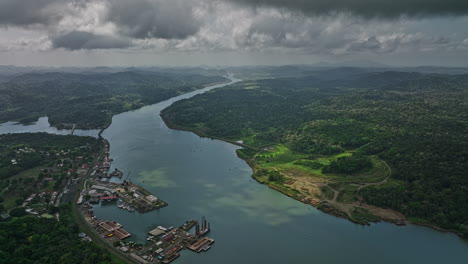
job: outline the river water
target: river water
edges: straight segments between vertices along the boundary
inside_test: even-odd
[[[251,170],[247,164],[236,156],[235,151],[238,147],[225,142],[200,137],[192,133],[168,129],[159,115],[160,111],[175,102],[224,85],[218,85],[173,98],[163,102],[114,116],[110,127],[102,135],[110,142],[110,154],[114,161],[112,166],[130,173],[130,180],[143,186],[157,196],[169,203],[167,207],[145,214],[118,209],[114,203],[95,207],[95,213],[98,218],[119,221],[132,235],[131,239],[141,243],[146,242],[147,232],[157,226],[178,226],[190,219],[198,219],[205,215],[213,230],[208,235],[217,241],[208,252],[199,254],[185,250],[174,263],[198,263],[209,264],[232,263],[373,263],[465,263],[468,259],[468,243],[453,234],[439,232],[428,228],[412,225],[401,227],[386,223],[379,223],[364,227],[324,213],[308,205],[298,202],[251,179]]]
[[[37,121],[26,125],[20,124],[16,122],[7,122],[0,125],[0,134],[13,133],[27,133],[42,132],[46,132],[51,134],[66,135],[71,135],[71,129],[58,129],[49,125],[48,117],[40,117]],[[87,136],[98,137],[99,132],[100,131],[96,129],[92,130],[88,130],[74,129],[74,135],[81,136]]]

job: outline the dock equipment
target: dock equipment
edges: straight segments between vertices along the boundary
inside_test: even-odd
[[[140,263],[145,264],[147,264],[150,263],[136,254],[135,253],[131,253],[130,256],[134,259]]]
[[[155,237],[157,237],[165,233],[166,233],[166,231],[158,227],[148,232],[151,235]]]
[[[122,228],[122,225],[116,222],[108,221],[102,221],[104,222],[100,222],[99,225],[101,227],[109,233],[114,235],[121,240],[131,236],[131,233],[128,232]]]
[[[126,238],[131,236],[131,234],[125,230],[121,228],[114,230],[113,234],[114,233],[120,240],[122,240]]]
[[[190,249],[198,253],[199,253],[202,251],[206,251],[212,246],[210,245],[214,243],[214,239],[206,237],[204,237],[193,244],[189,246],[189,250]]]
[[[116,196],[107,196],[103,197],[98,198],[102,201],[110,201],[118,199],[118,197]]]
[[[210,224],[207,222],[205,217],[202,217],[201,225],[201,229],[200,230],[200,226],[197,222],[196,227],[196,236],[201,236],[209,232],[210,230]]]
[[[99,225],[107,231],[110,232],[112,232],[117,229],[122,227],[122,225],[116,222],[108,221],[104,221],[99,223]]]

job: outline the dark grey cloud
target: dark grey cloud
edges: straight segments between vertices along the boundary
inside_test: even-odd
[[[193,6],[203,2],[182,0],[0,0],[0,25],[26,27],[32,25],[43,25],[53,28],[64,18],[69,18],[76,19],[88,7],[92,7],[86,11],[92,11],[94,5],[101,4],[106,4],[107,8],[107,15],[101,19],[102,22],[113,22],[117,27],[118,33],[128,37],[141,39],[150,38],[173,39],[183,39],[196,33],[202,25],[196,18],[193,11]]]
[[[174,39],[183,39],[196,33],[199,29],[201,25],[194,16],[192,8],[193,1],[172,0],[168,1],[164,0],[109,0],[109,11],[107,19],[117,25],[121,34],[131,37],[140,39],[151,38]]]
[[[370,37],[369,38],[359,42],[352,43],[349,48],[350,51],[379,51],[377,50],[381,49],[382,43],[374,36]]]
[[[57,22],[62,18],[63,14],[62,12],[57,12],[58,6],[62,5],[60,0],[0,0],[0,25],[25,26],[37,24],[41,24],[45,25]]]
[[[244,4],[256,7],[270,6],[274,7],[291,9],[301,11],[310,14],[319,15],[330,14],[336,12],[349,12],[365,18],[394,18],[402,16],[427,16],[450,15],[464,15],[468,14],[468,0],[224,0],[226,1]]]
[[[126,48],[131,47],[132,43],[127,39],[112,36],[100,35],[95,34],[87,32],[79,31],[73,31],[68,33],[61,35],[52,38],[52,43],[53,47],[58,48],[64,48],[69,50],[92,49],[105,49]]]

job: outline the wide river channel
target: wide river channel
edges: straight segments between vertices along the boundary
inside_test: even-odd
[[[114,116],[110,127],[101,135],[110,142],[110,154],[114,161],[112,166],[130,174],[130,181],[143,186],[157,196],[168,202],[169,206],[153,212],[142,214],[119,209],[115,204],[95,205],[95,215],[101,219],[119,221],[132,235],[131,239],[145,244],[148,231],[158,226],[178,226],[190,219],[199,219],[204,215],[211,224],[210,236],[217,241],[208,252],[198,254],[185,250],[174,263],[224,264],[229,263],[357,263],[361,264],[372,263],[468,263],[468,243],[453,234],[440,232],[424,227],[412,225],[401,227],[386,222],[363,226],[326,214],[308,205],[303,204],[254,181],[251,177],[252,172],[249,166],[235,155],[236,146],[222,141],[199,137],[193,133],[169,129],[159,116],[160,111],[175,102],[225,85],[218,85],[175,97],[166,101]],[[7,132],[6,126],[1,132]]]

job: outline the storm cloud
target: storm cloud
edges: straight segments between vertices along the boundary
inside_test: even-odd
[[[270,56],[283,54],[286,58],[292,57],[301,58],[309,56],[335,58],[349,56],[375,56],[391,58],[395,55],[406,58],[405,54],[415,55],[420,54],[420,58],[436,54],[452,54],[452,58],[466,58],[467,42],[468,0],[267,0],[0,0],[0,52],[16,59],[11,53],[22,54],[26,52],[55,52],[63,54],[118,54],[123,57],[138,54],[143,58],[173,54],[180,56],[197,53],[209,55],[223,53],[248,54],[261,54],[271,62]]]
[[[132,46],[132,42],[127,39],[111,36],[93,34],[93,33],[78,31],[74,31],[61,35],[52,38],[52,43],[53,47],[58,48],[62,48],[70,50],[91,49],[108,49],[127,48]]]
[[[232,2],[255,7],[261,7],[268,6],[280,8],[284,8],[299,11],[311,15],[327,15],[339,12],[346,12],[366,18],[395,18],[403,16],[430,16],[453,15],[464,15],[468,14],[468,1],[464,0],[225,0]]]
[[[201,25],[194,15],[192,4],[196,3],[192,1],[174,0],[167,1],[161,0],[113,0],[109,2],[109,12],[107,17],[108,21],[115,23],[118,27],[120,33],[127,36],[140,39],[149,38],[176,39],[182,39],[194,34],[198,31]]]
[[[57,0],[0,0],[0,25],[21,26],[26,26],[38,24],[41,25],[46,25],[54,23],[62,19],[64,13],[64,9],[63,1]]]

